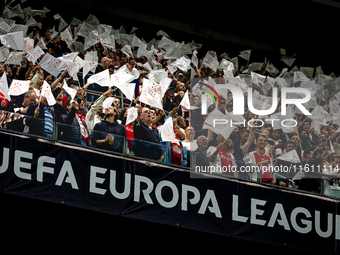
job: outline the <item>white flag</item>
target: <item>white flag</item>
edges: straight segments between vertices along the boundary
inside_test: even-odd
[[[14,24],[11,28],[9,32],[16,32],[21,31],[23,32],[23,36],[26,36],[28,28],[28,26],[19,24]]]
[[[316,106],[309,117],[310,118],[314,120],[319,122],[321,124],[326,125],[326,122],[331,121],[332,121],[332,117],[328,112],[324,110],[322,106]]]
[[[39,58],[44,54],[45,54],[43,50],[38,46],[36,46],[33,51],[33,54],[31,55],[26,55],[27,60],[31,61],[35,65],[36,62],[38,58]]]
[[[185,72],[186,72],[189,66],[190,66],[191,60],[186,58],[183,55],[182,57],[174,62],[174,65],[180,69],[181,70]]]
[[[197,52],[198,51],[194,50],[192,56],[191,61],[196,67],[197,69],[198,67],[198,63]]]
[[[31,39],[27,37],[25,38],[24,39],[24,52],[25,52],[31,55],[33,54],[34,44],[34,39]]]
[[[176,43],[164,36],[163,36],[158,45],[158,48],[162,48],[167,51],[171,49]]]
[[[168,78],[163,79],[159,84],[155,82],[150,81],[144,77],[143,82],[142,90],[139,101],[144,103],[150,105],[159,109],[163,109],[163,106],[162,99],[166,91],[172,80]]]
[[[133,107],[129,108],[127,110],[127,116],[125,125],[127,125],[132,122],[138,117],[138,113],[137,108]]]
[[[19,96],[19,95],[23,94],[29,90],[30,81],[26,81],[18,80],[13,79],[11,85],[9,89],[9,95],[15,96]]]
[[[99,38],[98,31],[96,30],[92,31],[87,35],[89,36],[85,36],[84,46],[84,50],[88,49],[89,48],[93,45],[94,45],[99,42]]]
[[[216,71],[219,65],[219,63],[217,59],[208,52],[204,58],[202,64],[206,66],[211,69],[211,70]]]
[[[96,61],[85,61],[85,65],[83,67],[83,80],[88,73],[89,72],[95,70],[98,65],[98,62]]]
[[[1,40],[1,43],[5,46],[12,49],[19,50],[24,50],[23,31],[17,31],[19,32],[15,32],[0,36]]]
[[[89,51],[91,52],[87,52],[84,58],[85,61],[96,62],[98,63],[98,55],[97,51]]]
[[[267,77],[260,74],[253,72],[251,72],[251,81],[256,84],[258,85],[262,85],[264,82],[266,78]]]
[[[74,59],[74,62],[77,64],[78,68],[78,72],[80,68],[81,69],[86,63],[85,61],[78,56]]]
[[[290,67],[291,67],[295,60],[295,58],[290,57],[286,56],[282,56],[280,60],[282,61]]]
[[[38,46],[42,49],[45,50],[47,50],[47,48],[43,38],[41,37],[38,42],[37,45]]]
[[[275,67],[273,64],[268,62],[267,67],[266,65],[265,71],[266,71],[274,77],[275,76],[279,73],[279,70],[276,68]]]
[[[173,122],[173,118],[169,117],[165,120],[163,127],[162,125],[162,127],[160,131],[161,135],[162,141],[168,141],[173,142],[177,140],[175,136]]]
[[[136,79],[134,75],[128,69],[126,65],[124,65],[116,71],[115,72],[112,76],[111,74],[111,82],[113,86],[117,86],[117,88],[119,84],[128,83],[129,83],[135,79]]]
[[[98,73],[91,76],[87,81],[89,84],[94,83],[95,83],[101,86],[107,87],[111,86],[110,79],[110,77],[109,70],[107,69],[103,71]]]
[[[159,30],[156,35],[159,36],[164,36],[170,38],[170,36],[165,32],[161,30]]]
[[[103,110],[104,113],[105,111],[105,109],[112,105],[113,102],[115,98],[113,97],[109,97],[105,99],[102,104]]]
[[[56,58],[50,54],[48,53],[46,53],[42,60],[39,63],[42,69],[56,77],[57,77],[62,70],[61,71],[61,66],[63,63],[62,61]]]
[[[188,90],[187,90],[184,95],[181,101],[180,105],[181,105],[187,109],[188,110],[193,110],[198,108],[199,107],[192,106],[191,107],[190,102],[188,94]]]
[[[23,11],[20,5],[21,4],[17,4],[16,6],[12,8],[10,12],[6,15],[8,15],[8,18],[12,18],[18,16],[23,19],[25,18]]]
[[[157,70],[151,71],[148,76],[148,77],[150,81],[154,81],[158,83],[160,83],[161,80],[168,77],[168,72],[163,69],[159,69],[161,70]]]
[[[204,124],[203,129],[209,129],[213,131],[214,133],[221,134],[226,140],[234,130],[234,125],[229,124],[230,122],[224,114],[217,109],[219,108],[215,108],[209,115],[205,121]],[[220,120],[218,122],[214,121],[216,120]]]
[[[4,72],[0,80],[0,92],[9,100],[11,100],[11,98],[9,94],[9,90],[8,85],[6,72]]]
[[[52,93],[50,85],[45,81],[44,81],[41,92],[40,96],[45,96],[47,100],[49,106],[53,105],[57,104],[56,103],[53,93]]]
[[[134,36],[132,43],[131,47],[132,46],[133,47],[138,47],[143,44],[144,44],[138,37]]]
[[[129,57],[133,57],[133,52],[132,54],[131,46],[129,45],[125,45],[121,48],[121,52],[123,52],[125,54]]]
[[[70,43],[72,43],[73,39],[72,33],[71,32],[69,28],[66,28],[65,30],[60,33],[61,40],[62,40],[69,44]]]
[[[1,20],[0,25],[0,34],[6,34],[10,31],[11,27],[7,24],[8,23],[4,21],[6,20]]]
[[[77,73],[79,69],[78,68],[77,62],[76,64],[74,61],[69,60],[68,62],[67,60],[67,70],[70,76],[72,77],[76,76]]]
[[[115,50],[115,41],[114,36],[106,33],[103,34],[99,36],[99,40],[103,47],[107,47],[113,50],[114,52]]]
[[[134,83],[120,83],[122,84],[118,84],[118,86],[117,86],[120,90],[125,96],[127,98],[131,101],[133,100],[135,89],[136,84]]]
[[[251,53],[251,50],[244,50],[243,52],[242,50],[238,56],[248,61],[249,61]]]
[[[137,58],[139,58],[143,56],[144,56],[148,59],[154,54],[154,50],[147,51],[146,49],[147,45],[145,44],[143,44],[139,46],[137,53]]]
[[[67,27],[67,24],[65,20],[61,17],[59,13],[55,15],[54,14],[53,18],[58,21],[59,21],[58,31],[60,32],[61,31],[66,27]]]
[[[73,100],[77,92],[78,91],[74,89],[69,87],[66,82],[67,81],[64,81],[63,88],[71,97],[72,99]]]
[[[6,61],[5,64],[7,64],[20,65],[21,63],[22,58],[23,54],[26,54],[23,52],[11,52]]]
[[[301,162],[297,153],[295,149],[293,150],[292,150],[288,152],[283,154],[279,157],[277,158],[279,159],[293,163],[301,163]]]
[[[10,53],[9,49],[3,46],[3,47],[0,48],[0,62],[5,62],[8,57],[9,57]]]

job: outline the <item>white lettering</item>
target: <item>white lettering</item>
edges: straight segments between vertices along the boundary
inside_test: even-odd
[[[311,94],[309,90],[303,88],[291,87],[282,87],[281,90],[281,109],[282,115],[286,115],[286,105],[289,104],[293,104],[302,111],[304,115],[311,115],[311,113],[301,104],[308,102],[311,98]],[[306,97],[301,99],[295,99],[297,98],[291,99],[287,99],[286,96],[287,93],[302,93],[306,95]]]
[[[266,203],[266,201],[252,198],[251,201],[251,215],[250,222],[251,224],[262,225],[262,226],[265,225],[266,221],[264,220],[257,219],[256,216],[261,216],[263,214],[264,210],[261,210],[257,208],[257,205],[262,205],[263,207]]]
[[[216,127],[216,124],[219,125],[227,124],[228,122],[228,120],[222,119],[214,119],[213,122],[213,127]]]
[[[147,188],[143,190],[142,191],[145,199],[148,204],[153,204],[153,202],[150,196],[150,194],[152,191],[154,186],[152,182],[149,178],[143,176],[135,175],[134,195],[134,200],[135,202],[139,202],[140,200],[141,182],[147,184]]]
[[[253,114],[260,115],[269,115],[275,111],[277,107],[278,103],[277,94],[277,88],[275,87],[273,87],[273,100],[271,108],[267,110],[259,110],[254,108],[253,103],[253,92],[252,94],[253,88],[249,87],[251,88],[248,88],[248,105],[249,109]]]
[[[160,205],[161,205],[166,208],[170,208],[175,207],[178,202],[179,198],[179,194],[176,185],[169,181],[165,180],[161,181],[160,181],[156,187],[155,192],[156,198]],[[168,202],[163,199],[162,192],[163,187],[169,187],[172,191],[172,199]]]
[[[31,163],[22,162],[20,158],[24,158],[32,160],[33,156],[33,154],[31,153],[18,150],[15,151],[14,162],[14,172],[17,177],[24,179],[31,180],[31,174],[27,173],[21,171],[21,168],[30,170],[31,168]]]
[[[294,229],[298,232],[304,234],[310,232],[312,228],[312,224],[309,220],[301,219],[301,221],[305,226],[304,228],[299,226],[297,223],[297,219],[296,218],[297,214],[301,213],[305,215],[308,218],[312,217],[311,216],[310,212],[306,209],[302,207],[298,207],[294,209],[291,214],[291,223]]]
[[[200,214],[204,214],[207,208],[208,208],[210,212],[215,214],[216,217],[221,218],[223,218],[222,217],[217,201],[214,191],[208,189],[203,200],[199,210],[198,213]],[[212,202],[212,206],[208,206],[209,201],[211,201]]]
[[[116,171],[111,170],[110,173],[110,188],[111,194],[115,197],[119,199],[125,199],[130,195],[131,183],[131,174],[127,173],[125,173],[124,191],[120,193],[117,191],[116,186],[117,183],[116,178]]]
[[[182,185],[182,200],[181,207],[183,211],[187,211],[188,209],[188,192],[192,192],[194,194],[193,198],[189,199],[189,200],[192,205],[198,203],[200,199],[200,194],[198,189],[192,186],[187,185],[183,184]]]
[[[289,226],[287,218],[282,204],[280,203],[276,203],[270,219],[268,225],[268,227],[272,227],[274,226],[276,221],[277,221],[279,225],[283,226],[285,230],[290,230],[290,226]],[[277,219],[279,215],[281,219]]]
[[[90,171],[90,192],[98,194],[103,195],[107,192],[106,191],[105,189],[99,188],[95,185],[98,183],[102,185],[105,180],[104,178],[101,178],[97,176],[97,173],[104,174],[106,173],[107,169],[99,167],[91,166]]]
[[[4,147],[3,150],[2,164],[0,168],[0,174],[1,174],[7,171],[9,164],[9,148]]]
[[[327,226],[327,230],[325,232],[321,230],[320,225],[320,211],[315,210],[315,229],[317,233],[320,237],[327,238],[332,234],[333,230],[333,215],[330,213],[328,213]]]
[[[75,177],[72,167],[71,162],[67,160],[65,161],[64,161],[63,165],[60,171],[59,175],[55,184],[59,186],[61,186],[64,179],[65,179],[65,182],[71,184],[72,188],[78,190],[78,186]],[[66,180],[65,178],[66,176]]]
[[[53,174],[55,169],[50,167],[44,166],[44,162],[45,163],[55,164],[55,158],[46,156],[42,156],[38,159],[37,166],[37,181],[42,182],[43,182],[43,172]]]
[[[244,222],[245,223],[248,219],[248,217],[238,215],[238,210],[239,212],[238,207],[239,207],[238,200],[238,195],[233,195],[232,213],[232,220],[240,222]]]

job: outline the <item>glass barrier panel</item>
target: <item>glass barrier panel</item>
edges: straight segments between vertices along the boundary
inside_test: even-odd
[[[124,154],[125,150],[124,148],[125,144],[125,137],[117,135],[99,131],[93,130],[89,130],[84,127],[79,125],[79,122],[74,122],[74,125],[69,125],[61,123],[57,123],[56,138],[57,141],[61,141],[77,145],[96,148],[104,150],[109,152],[113,152],[121,154]]]
[[[196,142],[189,143],[183,142],[178,143],[162,142],[158,144],[152,143],[142,140],[127,138],[116,135],[98,131],[87,130],[87,135],[81,130],[80,126],[74,126],[18,114],[1,110],[0,113],[0,130],[27,135],[29,136],[64,142],[71,144],[95,148],[111,153],[144,159],[171,166],[190,169],[193,178],[206,178],[210,176],[216,176],[228,178],[235,178],[247,181],[256,182],[268,186],[287,189],[298,192],[306,192],[338,199],[340,198],[340,192],[338,171],[329,168],[329,163],[325,165],[324,169],[313,169],[311,165],[299,163],[295,164],[274,159],[270,169],[263,166],[256,169],[252,169],[246,166],[244,158],[241,160],[233,158],[229,159],[209,159],[208,154],[197,150]]]
[[[244,161],[237,160],[233,157],[227,158],[222,153],[221,156],[217,153],[210,153],[206,151],[201,151],[198,149],[190,152],[190,169],[192,174],[191,177],[194,178],[207,178],[217,176],[227,178],[235,178],[244,180],[249,181],[257,182],[256,173],[252,172],[252,169],[246,166]]]
[[[2,111],[0,111],[0,128],[12,131],[19,133],[30,135],[37,137],[49,139],[53,139],[53,133],[55,128],[55,124],[53,120],[44,119],[23,115],[17,113]]]
[[[93,147],[116,153],[123,154],[125,155],[126,147],[126,138],[122,136],[105,132],[94,130],[91,133],[90,138],[91,136],[91,142]]]
[[[132,156],[145,159],[149,159],[155,161],[161,162],[165,162],[165,155],[168,146],[166,144],[158,143],[154,143],[142,140],[127,138],[127,143],[132,152],[132,155],[128,153],[129,156]]]

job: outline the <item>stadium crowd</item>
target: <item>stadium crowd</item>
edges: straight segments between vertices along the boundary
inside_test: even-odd
[[[51,138],[56,134],[58,140],[120,153],[124,152],[124,140],[127,140],[127,155],[145,158],[187,167],[198,167],[202,172],[252,180],[275,185],[328,195],[334,197],[340,197],[340,190],[338,183],[340,156],[340,143],[338,115],[340,108],[336,79],[319,72],[311,75],[295,67],[278,73],[269,62],[258,67],[249,61],[245,67],[239,69],[236,61],[224,55],[217,57],[213,52],[209,52],[219,64],[216,69],[206,57],[193,61],[200,48],[199,44],[191,44],[189,50],[183,46],[178,57],[165,57],[169,51],[150,43],[145,43],[147,53],[137,57],[135,52],[125,50],[129,44],[122,40],[124,32],[120,29],[121,37],[115,40],[113,48],[104,40],[99,40],[84,50],[87,37],[76,31],[84,26],[85,22],[73,23],[69,28],[75,39],[71,44],[61,34],[66,26],[57,33],[52,24],[46,22],[44,17],[48,12],[35,13],[34,18],[39,21],[28,26],[27,37],[34,39],[34,46],[41,45],[45,46],[44,53],[35,61],[27,60],[28,53],[21,56],[20,64],[9,64],[5,56],[0,66],[0,75],[6,77],[0,81],[1,85],[6,84],[10,87],[14,81],[29,81],[28,90],[19,95],[7,97],[4,89],[0,90],[1,105],[0,128]],[[279,103],[273,114],[265,116],[257,116],[250,111],[247,100],[244,100],[244,125],[240,124],[233,126],[229,136],[225,137],[215,129],[204,127],[209,115],[221,113],[231,119],[234,105],[233,94],[228,90],[220,91],[219,98],[215,95],[214,100],[202,100],[210,91],[204,84],[214,87],[215,84],[235,84],[252,88],[254,99],[258,107],[267,107],[263,104],[273,93],[274,88],[308,86],[313,79],[312,92],[316,92],[306,107],[312,114],[306,117],[299,109],[291,108],[291,118],[296,120],[297,126],[291,129],[271,124],[265,121],[275,116],[280,118],[281,107]],[[82,60],[90,52],[96,52],[97,67],[88,73],[84,80],[71,75],[68,68],[53,76],[42,67],[41,61],[47,53],[56,58],[64,57],[71,53],[77,53]],[[90,76],[108,70],[111,76],[125,68],[134,76],[135,85],[133,100],[128,100],[129,106],[125,107],[118,96],[124,93],[118,86],[105,87],[93,82],[86,82]],[[170,81],[161,100],[162,107],[155,107],[140,98],[143,92],[143,83],[158,71],[165,72]],[[33,16],[32,12],[25,13],[24,17],[11,14],[15,11],[8,6],[4,10],[2,23],[11,24],[11,20],[18,24],[26,24]],[[192,54],[190,68],[174,68],[173,64],[184,56]],[[45,81],[49,84],[55,103],[51,105],[47,97],[41,94]],[[65,82],[69,88],[76,90],[76,94],[72,97],[65,89]],[[201,114],[201,106],[208,101],[206,116]],[[87,90],[94,90],[102,94],[98,97],[89,94]],[[187,95],[191,107],[185,107],[184,101]],[[95,17],[87,21],[97,26]],[[113,99],[108,106],[103,103],[109,98]],[[312,169],[316,171],[311,175],[305,172]],[[274,171],[274,166],[281,167],[281,171]],[[263,170],[262,178],[256,170]],[[130,114],[130,109],[135,109],[135,115]],[[13,49],[9,48],[9,52],[21,52]],[[166,132],[169,126],[173,134]],[[55,20],[62,21],[58,16]],[[8,33],[1,30],[3,35]],[[218,173],[217,169],[224,169]]]

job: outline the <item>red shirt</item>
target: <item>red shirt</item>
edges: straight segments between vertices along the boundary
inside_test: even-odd
[[[133,128],[131,125],[132,124],[129,124],[125,126],[126,135],[128,142],[128,147],[131,148],[132,148],[132,140],[134,139],[134,135]]]
[[[231,171],[230,171],[233,165],[233,158],[232,154],[228,151],[224,149],[220,149],[218,153],[221,161],[221,165],[222,169],[225,165],[226,168],[225,171],[222,172],[225,174],[234,176],[233,172]]]
[[[254,165],[260,162],[268,160],[271,160],[271,158],[265,154],[261,154],[256,151],[251,151],[253,152],[249,152],[246,159],[246,165]],[[270,164],[266,165],[262,165],[261,167],[262,173],[263,171],[262,178],[262,182],[269,182],[273,181],[272,175],[270,167]]]

